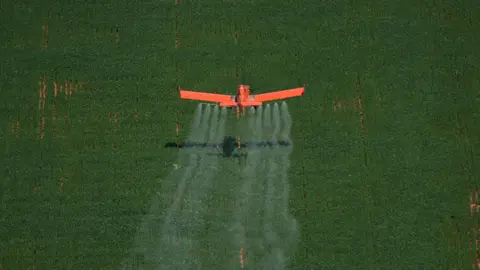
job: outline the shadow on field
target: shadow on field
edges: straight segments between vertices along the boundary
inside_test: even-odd
[[[260,148],[286,147],[291,146],[291,142],[286,140],[274,141],[271,140],[267,141],[251,141],[243,142],[239,143],[235,137],[231,136],[225,136],[222,142],[214,144],[209,143],[193,142],[186,142],[182,143],[170,142],[166,143],[164,147],[167,148],[177,148],[181,149],[185,148],[208,149],[222,150],[222,157],[239,157],[246,156],[246,153],[240,153],[240,151],[251,149]],[[217,153],[214,154],[217,155]]]

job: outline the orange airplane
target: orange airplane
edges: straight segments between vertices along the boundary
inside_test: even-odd
[[[272,92],[254,95],[251,94],[250,87],[249,85],[240,84],[237,89],[237,93],[235,96],[231,95],[208,93],[183,90],[179,87],[180,95],[180,99],[185,99],[203,101],[217,103],[222,107],[237,107],[237,117],[239,117],[246,107],[258,107],[264,102],[278,100],[300,96],[304,95],[305,87],[296,88]]]

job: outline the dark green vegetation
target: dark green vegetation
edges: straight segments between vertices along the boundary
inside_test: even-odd
[[[34,265],[38,269],[117,269],[132,246],[137,228],[150,205],[150,199],[162,184],[159,180],[170,172],[178,150],[162,146],[175,138],[175,121],[189,125],[196,102],[179,102],[176,86],[204,91],[232,93],[239,82],[249,83],[256,93],[292,87],[307,81],[306,95],[288,102],[293,121],[292,134],[294,145],[289,173],[291,211],[300,226],[300,235],[291,269],[462,269],[470,266],[473,254],[467,250],[449,249],[446,241],[454,234],[456,221],[462,231],[455,233],[466,247],[470,239],[465,232],[479,219],[470,217],[468,204],[469,186],[479,184],[480,85],[479,50],[480,7],[476,1],[369,1],[375,4],[347,1],[261,1],[209,1],[184,1],[176,7],[173,1],[131,2],[104,4],[1,4],[0,118],[3,171],[0,176],[0,263],[6,269],[25,269]],[[56,120],[52,120],[54,79],[61,85],[67,80],[82,82],[84,91],[75,92],[67,98],[63,92],[56,97]],[[342,112],[333,109],[333,100],[352,104],[355,90],[362,97],[365,137],[362,136],[360,113],[349,107]],[[45,73],[47,77],[47,94],[45,110],[39,109],[39,80]],[[42,26],[48,22],[48,49],[41,50]],[[39,130],[43,113],[45,118],[45,139],[39,140]],[[175,24],[179,30],[179,48],[175,49]],[[20,128],[12,133],[12,121],[18,121]],[[118,119],[115,132],[114,116],[116,110]],[[233,42],[236,28],[239,40]],[[117,27],[120,41],[116,45]]]

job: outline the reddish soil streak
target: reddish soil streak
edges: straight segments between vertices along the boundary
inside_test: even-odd
[[[42,32],[41,43],[40,45],[41,49],[46,49],[48,46],[49,33],[48,28],[48,24],[46,23],[42,25]]]
[[[470,189],[470,214],[472,217],[475,209],[478,214],[480,207],[479,202],[478,191],[477,189],[474,193],[474,190],[471,186]],[[475,199],[473,196],[475,192]]]
[[[179,44],[179,34],[177,29],[175,36],[175,48],[178,48]]]
[[[117,114],[117,109],[115,109],[114,116],[114,151],[118,150],[117,149],[117,140],[116,136],[117,130],[117,123],[118,119]]]
[[[357,75],[358,93],[358,100],[360,115],[360,122],[362,134],[363,137],[365,137],[365,133],[364,118],[364,114],[362,105],[362,101],[361,88],[360,77],[358,76]],[[355,93],[355,96],[357,96],[357,93]]]
[[[41,133],[41,137],[42,141],[44,139],[45,127],[45,118],[46,117],[42,116],[42,120]]]
[[[244,269],[244,262],[245,264],[244,255],[245,255],[244,250],[243,248],[240,248],[240,266],[242,270]]]
[[[43,83],[43,99],[42,110],[46,109],[45,108],[46,95],[47,87],[47,79],[46,74],[44,74]]]

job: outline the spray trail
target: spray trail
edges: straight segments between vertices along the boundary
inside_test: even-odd
[[[195,161],[198,166],[195,172],[188,179],[189,186],[182,198],[182,205],[181,210],[173,204],[168,210],[162,227],[162,231],[158,247],[152,252],[152,256],[149,259],[151,265],[163,269],[168,269],[175,265],[189,268],[199,263],[199,259],[195,258],[194,241],[192,234],[193,229],[188,225],[201,223],[201,220],[193,220],[189,223],[190,219],[194,219],[199,215],[195,215],[195,211],[200,211],[194,208],[196,204],[199,204],[197,195],[202,195],[202,190],[199,190],[199,185],[197,179],[201,178],[201,174],[205,165],[205,160],[202,160],[202,156],[193,148],[190,155],[196,159]],[[198,129],[193,130],[191,141],[204,142],[208,134],[209,120],[211,112],[211,108],[207,104]]]
[[[158,238],[159,237],[162,219],[162,203],[167,202],[169,203],[173,201],[169,210],[178,208],[182,199],[186,186],[188,177],[189,179],[197,166],[196,162],[197,160],[196,155],[191,155],[181,148],[177,164],[187,164],[187,166],[182,166],[180,170],[174,171],[162,181],[163,186],[161,190],[153,197],[149,211],[144,217],[138,230],[131,256],[123,262],[122,269],[138,269],[149,263],[152,251],[156,249]],[[189,139],[194,137],[194,133],[199,129],[202,113],[202,106],[200,103],[196,109],[191,126],[191,131]],[[178,186],[177,190],[173,192],[173,199],[171,195],[176,186],[175,179],[178,179]]]
[[[262,133],[263,131],[263,139],[267,141],[272,139],[272,131],[271,112],[271,108],[270,104],[267,104],[264,111],[263,120]]]
[[[298,225],[296,220],[289,214],[288,207],[289,190],[288,175],[288,171],[290,164],[289,157],[292,151],[292,146],[284,147],[275,146],[267,151],[268,167],[265,180],[267,183],[267,192],[265,197],[264,236],[265,245],[268,251],[261,264],[261,269],[285,269],[286,266],[288,253],[292,254],[293,246],[298,236]],[[277,124],[282,123],[283,134],[285,135],[285,140],[291,141],[289,137],[291,125],[291,118],[286,103],[282,103],[282,114],[274,108],[273,122]]]
[[[195,257],[195,236],[201,228],[203,222],[200,217],[204,209],[201,203],[211,187],[211,182],[217,171],[218,156],[213,155],[209,156],[201,149],[180,149],[178,164],[181,164],[181,169],[172,172],[164,181],[165,185],[153,200],[151,209],[144,219],[138,233],[135,246],[130,257],[123,264],[123,269],[137,269],[145,267],[149,269],[185,269],[198,268],[200,259]],[[211,109],[208,105],[202,113],[201,103],[196,109],[190,133],[188,137],[190,141],[203,142],[209,142],[214,141],[223,136],[224,128],[226,121],[226,110],[222,109],[219,121],[219,108],[215,106],[212,113]],[[172,189],[175,193],[173,201],[166,210],[161,207],[162,202],[171,202]]]
[[[277,102],[274,104],[273,113],[273,128],[271,140],[274,141],[275,141],[279,140],[278,135],[281,129],[281,120],[279,107]],[[288,129],[288,133],[290,132]]]
[[[291,139],[290,137],[292,122],[291,116],[288,109],[286,102],[282,102],[281,109],[281,117],[283,124],[283,128],[280,136],[280,140],[286,141],[291,143]]]
[[[262,106],[260,106],[257,111],[257,114],[255,118],[255,139],[262,140],[263,136],[262,128],[263,110]]]
[[[239,262],[237,254],[241,251],[259,250],[263,250],[262,241],[258,241],[261,237],[261,232],[258,231],[259,226],[259,219],[249,218],[253,214],[248,212],[256,205],[261,204],[261,200],[263,187],[259,182],[256,174],[258,165],[261,165],[261,153],[257,150],[249,148],[247,152],[247,158],[238,180],[243,183],[240,190],[236,191],[236,197],[235,208],[229,226],[229,232],[231,239],[231,253],[232,258],[228,269],[238,269]],[[262,114],[263,108],[260,106],[257,110],[257,114],[251,110],[248,111],[248,119],[250,136],[247,140],[251,138],[257,140],[261,138],[262,118]],[[256,214],[252,216],[260,217],[262,215],[261,208],[255,207]],[[258,223],[252,228],[257,229],[257,231],[249,229],[253,223]],[[257,239],[252,241],[252,238]],[[242,269],[244,266],[240,265]]]
[[[255,149],[247,149],[248,156],[239,180],[244,183],[237,193],[236,209],[233,214],[230,229],[232,240],[232,259],[228,269],[238,269],[238,252],[233,252],[240,249],[249,259],[242,260],[247,269],[284,269],[287,262],[288,253],[292,251],[292,245],[296,242],[298,235],[297,221],[289,215],[288,208],[289,186],[288,180],[289,156],[292,150],[292,146],[285,147],[275,146]],[[268,104],[264,109],[258,108],[255,116],[249,119],[250,132],[253,138],[274,141],[281,140],[290,141],[291,118],[286,102],[281,105],[274,104],[273,112]]]
[[[190,133],[190,134],[188,137],[188,141],[195,141],[199,136],[199,129],[202,118],[202,104],[198,104],[198,105],[194,114],[194,118],[192,123],[192,127]]]

